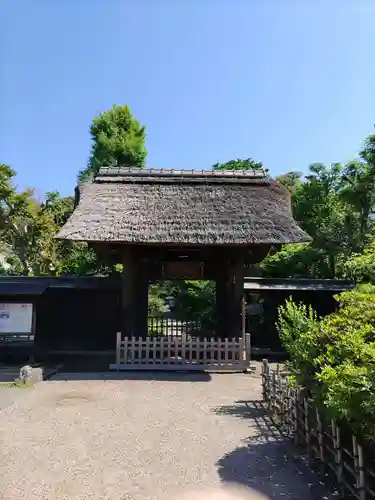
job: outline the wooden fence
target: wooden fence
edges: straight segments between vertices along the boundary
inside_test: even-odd
[[[250,335],[246,334],[243,338],[230,339],[210,338],[174,337],[122,338],[120,331],[117,335],[116,356],[116,363],[109,366],[111,370],[206,370],[206,369],[223,371],[244,370],[250,369]]]
[[[288,376],[277,368],[276,370],[270,368],[268,361],[264,360],[262,364],[262,387],[263,399],[276,423],[280,426],[282,432],[293,439],[296,446],[300,447],[306,453],[309,463],[318,463],[323,471],[334,480],[340,494],[340,498],[352,498],[360,500],[369,500],[375,498],[375,470],[373,457],[359,442],[356,436],[351,435],[339,426],[335,420],[326,420],[316,406],[311,398],[306,397],[306,391],[292,388],[288,380]]]

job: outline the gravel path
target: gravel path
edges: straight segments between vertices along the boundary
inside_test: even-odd
[[[201,375],[193,374],[130,375],[124,380],[116,380],[116,374],[110,376],[111,380],[82,380],[93,378],[90,374],[66,377],[71,381],[55,380],[41,383],[12,405],[0,412],[0,496],[1,500],[88,499],[164,500],[179,491],[198,486],[215,486],[223,482],[235,481],[255,488],[273,498],[281,498],[311,500],[321,498],[323,494],[309,484],[312,480],[307,473],[298,468],[291,449],[264,425],[263,410],[254,402],[260,398],[258,377],[240,374]]]
[[[0,385],[0,410],[4,409],[23,398],[30,389],[2,387]]]

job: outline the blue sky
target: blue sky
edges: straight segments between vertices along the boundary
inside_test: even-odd
[[[90,147],[88,128],[92,118],[115,104],[128,104],[136,118],[147,127],[148,165],[159,168],[210,168],[214,163],[240,157],[251,157],[264,163],[274,176],[290,170],[306,171],[309,163],[343,161],[355,156],[364,137],[373,131],[375,120],[375,69],[373,57],[375,50],[375,6],[373,1],[349,0],[134,0],[130,1],[98,0],[5,0],[2,4],[0,84],[0,161],[11,165],[18,173],[19,187],[34,186],[40,193],[56,189],[63,194],[70,194],[75,186],[77,172],[86,164]]]

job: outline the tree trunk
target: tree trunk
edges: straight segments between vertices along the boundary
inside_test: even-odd
[[[363,247],[367,233],[368,226],[368,222],[370,210],[370,206],[366,205],[363,209],[362,211],[360,225],[360,243],[361,247]]]
[[[335,255],[331,254],[329,254],[329,260],[331,273],[331,277],[332,279],[335,278],[336,272],[336,260]]]

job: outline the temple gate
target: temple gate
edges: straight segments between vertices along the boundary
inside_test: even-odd
[[[209,368],[230,369],[246,369],[250,362],[250,342],[244,331],[244,266],[260,262],[267,254],[271,246],[309,240],[308,236],[300,229],[292,217],[289,192],[262,171],[214,171],[134,169],[120,168],[102,168],[92,182],[81,185],[77,190],[77,205],[71,217],[57,237],[87,242],[107,263],[122,263],[122,321],[118,332],[107,332],[117,336],[117,354],[111,369],[205,369]],[[216,330],[208,335],[203,332],[183,336],[173,335],[150,336],[148,318],[148,289],[150,281],[162,279],[214,280],[216,284]]]

